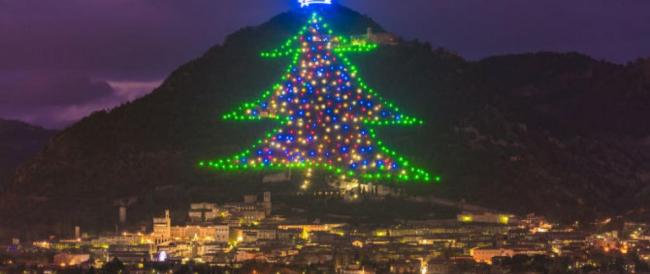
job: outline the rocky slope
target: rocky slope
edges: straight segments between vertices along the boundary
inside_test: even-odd
[[[409,113],[424,119],[426,124],[420,127],[380,128],[377,133],[386,143],[445,179],[441,185],[411,186],[412,190],[520,213],[536,212],[565,220],[644,211],[650,192],[650,124],[646,121],[650,114],[650,61],[642,60],[626,65],[616,65],[573,53],[539,53],[493,57],[471,63],[454,54],[413,40],[393,47],[381,47],[375,53],[351,56],[365,80],[385,97],[391,99]],[[259,50],[273,48],[300,27],[306,15],[295,12],[280,15],[258,27],[246,28],[230,36],[223,45],[215,46],[204,55],[180,67],[154,93],[108,112],[97,112],[57,135],[40,154],[23,167],[0,199],[0,218],[7,220],[4,227],[15,228],[27,225],[49,231],[54,223],[59,228],[77,224],[93,227],[106,227],[114,223],[114,201],[126,197],[136,197],[138,201],[131,210],[138,217],[148,216],[156,210],[189,201],[219,197],[238,197],[238,192],[255,191],[260,174],[250,173],[230,175],[207,172],[196,167],[197,161],[230,154],[257,139],[269,123],[237,123],[221,121],[220,116],[245,100],[256,97],[278,79],[289,60],[267,60],[259,58]],[[377,30],[382,29],[370,19],[342,7],[337,7],[324,14],[339,33],[360,34],[370,25]]]

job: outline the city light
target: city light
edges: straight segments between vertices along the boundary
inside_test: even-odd
[[[158,261],[161,262],[165,262],[167,258],[167,253],[165,251],[161,251],[158,256]]]
[[[57,239],[31,243],[34,248],[55,252],[54,263],[55,268],[72,268],[91,261],[100,268],[114,257],[130,261],[124,263],[131,270],[151,269],[142,261],[148,258],[171,265],[194,264],[200,265],[223,264],[218,258],[229,257],[237,264],[247,263],[272,264],[283,262],[286,267],[293,270],[301,270],[300,262],[302,254],[309,255],[318,250],[317,254],[323,258],[333,258],[332,254],[350,258],[361,252],[369,252],[381,256],[400,254],[397,260],[386,268],[396,271],[408,268],[408,273],[448,273],[450,261],[440,257],[430,257],[434,253],[451,252],[452,256],[465,256],[468,249],[472,265],[486,267],[503,267],[501,258],[520,256],[546,256],[550,262],[567,254],[587,254],[596,251],[608,257],[637,256],[644,261],[650,260],[650,250],[640,247],[641,239],[648,239],[646,224],[638,223],[626,223],[625,232],[611,231],[589,234],[586,238],[583,231],[578,231],[570,225],[548,225],[549,235],[535,234],[531,228],[550,223],[545,218],[533,215],[521,216],[491,212],[465,212],[457,215],[455,219],[430,222],[413,222],[409,224],[378,225],[362,228],[351,228],[348,223],[322,223],[320,218],[313,220],[305,220],[300,217],[268,215],[266,210],[267,202],[259,202],[256,195],[244,195],[242,202],[228,202],[223,204],[201,203],[190,204],[188,223],[172,225],[170,210],[166,210],[164,217],[153,218],[153,232],[140,231],[77,239],[61,240]],[[355,273],[376,273],[372,266],[359,261],[352,261],[347,265],[341,266]],[[579,269],[585,266],[598,266],[595,262],[574,261],[572,267]],[[334,273],[338,266],[330,259],[323,267],[330,267],[326,273]],[[104,255],[94,255],[90,251],[101,245]],[[263,194],[265,201],[270,202],[270,191]],[[633,264],[625,264],[625,269],[632,269]],[[354,194],[358,200],[363,196]],[[502,235],[509,235],[506,240]],[[352,250],[346,251],[351,246]]]

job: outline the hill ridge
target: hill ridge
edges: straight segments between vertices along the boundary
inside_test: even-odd
[[[432,49],[428,43],[405,41],[396,46],[382,46],[376,52],[350,57],[368,84],[411,114],[425,119],[426,125],[418,128],[378,129],[378,134],[392,147],[423,165],[442,172],[445,184],[408,186],[413,193],[429,193],[517,213],[535,212],[563,220],[587,219],[647,207],[650,154],[642,143],[650,134],[650,127],[642,117],[650,117],[650,81],[642,62],[625,65],[616,65],[573,53],[541,53],[499,56],[471,62],[444,49]],[[139,198],[132,211],[135,220],[142,220],[165,207],[180,207],[190,201],[237,196],[239,192],[259,191],[260,173],[222,174],[202,171],[196,168],[197,161],[227,155],[256,139],[262,130],[270,128],[268,123],[234,123],[220,120],[221,115],[239,103],[255,97],[270,86],[282,72],[288,61],[259,59],[259,50],[270,48],[290,35],[301,14],[285,13],[260,26],[245,28],[229,36],[223,45],[214,46],[202,56],[179,67],[151,94],[107,112],[97,112],[61,132],[39,155],[21,168],[7,192],[0,194],[0,218],[8,220],[6,226],[16,229],[28,224],[52,232],[52,223],[64,228],[79,224],[92,228],[113,227],[114,199],[134,196]],[[340,7],[340,21],[332,22],[334,29],[343,33],[356,33],[378,24],[353,11]],[[155,191],[161,186],[174,186],[174,194]]]

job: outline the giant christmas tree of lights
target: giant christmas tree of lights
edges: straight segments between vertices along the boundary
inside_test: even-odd
[[[292,57],[292,61],[281,80],[257,100],[245,103],[236,110],[223,116],[228,120],[250,120],[273,119],[280,125],[266,134],[249,148],[231,157],[214,161],[200,162],[200,166],[223,170],[260,169],[306,169],[306,175],[311,176],[312,169],[323,170],[344,178],[368,181],[439,181],[441,177],[433,177],[423,169],[415,167],[408,161],[384,145],[376,136],[372,127],[390,125],[412,125],[423,124],[421,120],[404,115],[394,104],[384,99],[365,83],[358,75],[358,70],[344,55],[349,52],[367,52],[377,48],[376,44],[366,41],[351,41],[347,38],[335,35],[328,25],[318,13],[313,13],[299,33],[277,49],[260,54],[266,58]]]

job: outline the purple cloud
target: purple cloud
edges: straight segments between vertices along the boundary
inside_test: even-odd
[[[108,82],[101,80],[94,80],[83,74],[72,72],[46,71],[30,71],[24,72],[0,73],[0,117],[22,120],[28,122],[54,128],[64,127],[97,110],[110,108],[126,101],[133,100],[145,94],[160,84],[156,81],[142,82]]]
[[[98,81],[93,81],[85,75],[74,73],[70,73],[55,71],[30,71],[32,72],[12,73],[4,74],[0,79],[0,90],[2,90],[0,104],[4,109],[9,108],[19,108],[45,106],[56,106],[70,104],[82,104],[100,97],[105,97],[111,95],[113,91],[111,87],[106,82]]]

